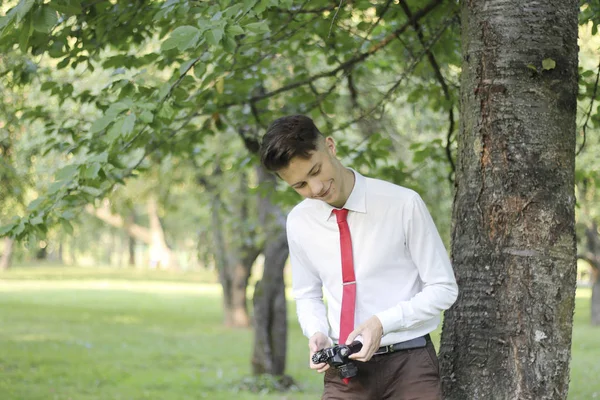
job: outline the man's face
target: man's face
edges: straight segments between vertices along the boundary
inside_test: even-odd
[[[346,193],[344,182],[344,175],[345,169],[335,156],[335,144],[330,137],[319,143],[316,151],[311,153],[311,157],[307,159],[296,157],[291,160],[288,166],[278,171],[278,175],[300,194],[305,198],[310,198],[324,201],[333,206],[339,208],[344,205],[349,193]]]

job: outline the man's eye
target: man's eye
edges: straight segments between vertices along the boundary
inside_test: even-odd
[[[304,187],[304,186],[307,184],[303,182],[303,183],[296,185],[296,189],[300,189]]]
[[[312,175],[315,176],[319,174],[320,173],[320,169],[319,169],[315,171],[314,171]]]

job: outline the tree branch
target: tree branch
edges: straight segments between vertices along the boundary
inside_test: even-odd
[[[455,171],[455,164],[451,152],[452,137],[454,129],[454,115],[453,111],[454,105],[448,86],[443,76],[439,65],[432,51],[427,49],[427,55],[429,62],[433,69],[435,75],[443,90],[444,96],[449,103],[448,111],[449,125],[447,136],[446,151],[446,155],[451,167],[451,171],[448,177],[449,183],[453,183],[452,175]],[[413,23],[413,27],[422,46],[425,46],[425,42],[422,28],[416,19]],[[400,5],[408,18],[412,20],[412,12],[404,0],[400,0]]]
[[[576,156],[580,154],[584,147],[586,143],[586,132],[588,124],[593,108],[594,100],[595,100],[599,84],[600,76],[600,63],[599,63],[593,92],[590,103],[589,109],[586,114],[586,118],[585,122],[583,126],[583,141],[580,147],[576,153]]]
[[[254,96],[249,99],[237,102],[227,103],[222,106],[224,108],[249,102],[251,103],[266,99],[296,88],[307,85],[312,82],[321,78],[334,76],[339,72],[347,69],[353,65],[363,61],[388,45],[398,36],[408,28],[413,22],[421,19],[438,6],[444,0],[433,0],[426,6],[415,13],[412,18],[403,25],[388,35],[380,42],[372,46],[367,51],[349,59],[331,70],[316,74],[305,79],[291,83],[278,89],[260,95]]]
[[[437,41],[450,24],[454,18],[451,17],[442,25],[440,29],[425,48],[417,56],[409,67],[396,82],[392,85],[378,102],[377,104],[365,112],[362,113],[359,117],[340,126],[334,131],[340,131],[367,117],[380,107],[398,87],[411,71],[412,72],[422,59],[426,53]]]
[[[384,5],[380,14],[378,18],[374,24],[372,24],[363,39],[363,41],[360,46],[356,47],[358,51],[369,37],[373,31],[379,24],[388,10],[393,0],[387,0],[386,4]]]
[[[600,260],[593,254],[588,253],[584,254],[577,254],[577,259],[579,259],[587,262],[593,268],[597,270],[600,270]]]
[[[105,201],[100,208],[95,208],[93,205],[89,204],[85,206],[85,211],[101,220],[111,226],[125,230],[129,236],[133,237],[147,244],[151,243],[151,234],[149,229],[133,223],[126,223],[121,215],[113,214],[110,210],[108,202]]]

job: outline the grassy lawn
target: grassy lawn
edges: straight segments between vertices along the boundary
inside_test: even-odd
[[[133,272],[83,271],[54,269],[16,270],[0,275],[0,400],[27,400],[190,399],[320,399],[322,377],[307,369],[307,341],[302,337],[293,312],[289,313],[290,329],[287,373],[294,377],[301,387],[301,392],[255,394],[237,390],[238,383],[249,374],[249,363],[253,337],[250,329],[226,329],[221,325],[220,290],[216,284],[203,284],[200,276],[189,275],[179,276],[157,271],[144,280],[144,274]],[[589,325],[589,289],[578,292],[573,348],[571,400],[600,398],[600,329]],[[439,341],[439,332],[433,338]]]

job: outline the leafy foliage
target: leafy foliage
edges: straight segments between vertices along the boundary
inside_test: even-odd
[[[29,56],[6,68],[5,77],[15,86],[35,88],[53,101],[24,106],[21,111],[26,124],[39,120],[44,126],[38,149],[43,155],[55,151],[69,156],[69,164],[57,171],[47,189],[29,207],[27,212],[4,228],[4,232],[21,239],[28,234],[43,234],[46,226],[71,220],[81,206],[109,193],[114,185],[143,170],[146,160],[153,163],[172,155],[179,160],[198,156],[197,150],[208,137],[225,134],[256,143],[267,123],[278,115],[293,113],[309,114],[331,132],[343,131],[351,149],[364,138],[359,121],[374,120],[374,111],[380,112],[379,126],[385,126],[386,104],[394,104],[398,86],[405,84],[413,100],[427,99],[434,111],[453,107],[452,103],[432,94],[439,93],[438,72],[422,61],[428,52],[435,52],[442,65],[458,65],[456,3],[435,1],[425,4],[408,2],[412,15],[388,2],[377,6],[363,0],[341,5],[327,0],[297,3],[287,0],[260,0],[201,2],[128,0],[119,2],[62,0],[49,2],[21,0],[0,19],[2,50],[20,52]],[[373,157],[387,157],[383,150],[368,159],[359,150],[353,158],[377,170]]]

